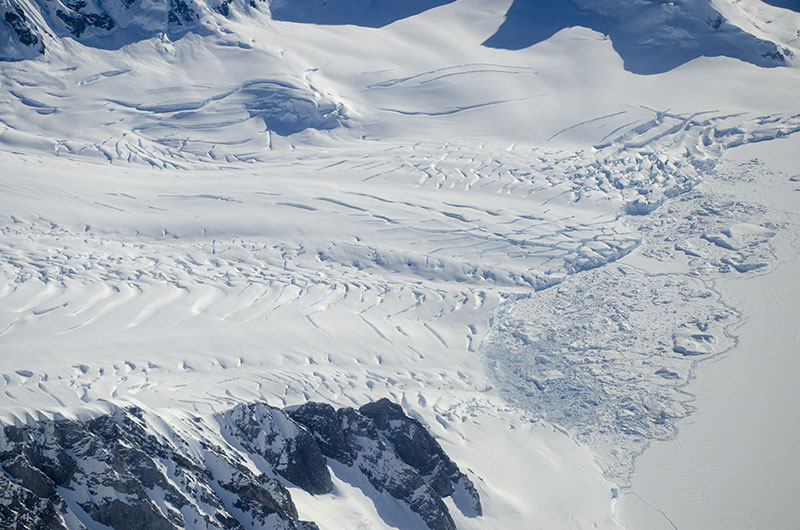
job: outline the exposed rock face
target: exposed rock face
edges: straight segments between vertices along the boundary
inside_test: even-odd
[[[145,528],[159,530],[183,528],[228,529],[257,528],[315,530],[317,524],[300,520],[290,494],[280,479],[314,494],[326,494],[334,489],[326,456],[361,474],[378,493],[386,492],[418,516],[432,530],[453,530],[456,526],[441,497],[450,495],[468,516],[480,514],[480,501],[471,483],[419,422],[407,416],[399,406],[383,399],[357,410],[310,402],[288,412],[262,403],[242,404],[208,421],[193,417],[170,425],[134,407],[86,421],[69,420],[41,421],[22,426],[6,426],[0,429],[0,528],[64,529],[102,525],[121,530]]]
[[[243,9],[256,9],[264,4],[264,0],[254,0],[235,2],[231,0],[165,0],[156,2],[147,0],[124,0],[111,2],[100,0],[0,0],[0,59],[13,60],[31,58],[43,53],[45,39],[55,37],[69,37],[90,46],[111,49],[115,49],[127,44],[163,34],[174,40],[190,32],[206,33],[210,31],[203,20],[205,15],[216,15],[229,16],[237,4]]]
[[[34,57],[43,53],[46,48],[35,26],[30,19],[29,15],[16,3],[9,0],[0,0],[0,59],[24,59]]]
[[[50,499],[42,497],[14,482],[4,475],[0,474],[0,523],[9,528],[42,529],[64,529],[63,520],[56,507]],[[20,479],[24,483],[25,477]]]
[[[389,447],[382,442],[372,421],[351,408],[343,408],[336,412],[356,469],[360,471],[378,492],[385,491],[395,498],[405,502],[432,530],[454,530],[455,525],[444,502],[428,484]]]
[[[139,529],[171,530],[189,526],[195,528],[263,528],[299,529],[296,509],[287,490],[278,480],[253,473],[241,463],[242,456],[202,439],[195,451],[189,451],[190,443],[173,432],[169,440],[152,435],[139,409],[129,409],[85,422],[68,420],[46,421],[23,427],[5,427],[0,438],[0,466],[11,479],[12,488],[4,488],[4,501],[0,510],[0,528],[82,528],[100,523],[118,530]]]
[[[457,505],[469,516],[480,515],[482,510],[478,495],[469,479],[459,471],[435,440],[419,422],[407,416],[399,405],[383,399],[358,409],[348,408],[335,409],[329,405],[311,402],[290,411],[291,417],[309,429],[325,455],[359,471],[377,491],[387,493],[406,504],[412,511],[418,514],[429,528],[437,530],[456,528],[442,497],[458,492]]]
[[[224,415],[222,419],[224,433],[228,439],[234,440],[250,454],[261,456],[273,470],[292,483],[313,494],[328,493],[334,489],[326,461],[321,450],[308,430],[290,419],[282,410],[260,403],[247,405],[239,405]]]
[[[353,466],[353,457],[336,411],[332,405],[314,402],[310,402],[295,409],[289,411],[290,416],[297,422],[305,426],[312,432],[314,437],[325,456],[332,458],[349,466]]]
[[[384,398],[375,402],[366,404],[359,409],[360,413],[373,421],[383,442],[394,449],[400,458],[411,467],[442,497],[453,495],[459,507],[468,506],[472,516],[482,515],[482,509],[478,494],[469,478],[463,474],[447,455],[441,447],[420,422],[406,415],[400,406]]]

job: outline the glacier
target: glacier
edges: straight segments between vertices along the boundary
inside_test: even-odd
[[[702,462],[707,441],[750,449],[741,439],[792,439],[797,417],[783,404],[788,421],[769,430],[689,429],[695,419],[737,421],[733,411],[711,417],[702,407],[716,366],[755,356],[747,323],[762,294],[749,287],[795,264],[797,227],[798,47],[800,13],[761,1],[614,2],[275,0],[0,0],[0,423],[14,434],[71,429],[90,439],[97,425],[141,428],[152,443],[148,458],[169,448],[223,483],[237,473],[241,493],[269,487],[283,507],[272,514],[238,513],[224,491],[206,492],[222,518],[177,522],[172,501],[147,485],[135,502],[179,527],[212,527],[234,519],[246,529],[318,524],[319,528],[656,528],[660,527],[747,528],[753,522],[788,529],[796,513],[784,493],[790,480],[731,492],[730,483],[759,483],[747,469],[715,482],[696,511],[655,458],[689,432],[686,462]],[[319,489],[286,470],[284,439],[340,417],[352,447],[342,453],[306,436],[328,478]],[[106,493],[64,482],[48,515],[71,529],[119,520],[97,511]],[[426,431],[424,461],[363,417],[363,405],[388,398]],[[784,324],[766,346],[791,367],[798,340]],[[0,478],[25,499],[32,486],[6,456]],[[745,372],[725,372],[753,404],[752,423],[763,411]],[[790,383],[766,372],[758,384],[788,392]],[[709,475],[694,470],[684,490],[704,487]],[[173,483],[169,459],[155,460],[159,478]],[[87,484],[106,471],[83,468]],[[200,506],[182,485],[186,506]],[[400,495],[412,483],[418,497]]]

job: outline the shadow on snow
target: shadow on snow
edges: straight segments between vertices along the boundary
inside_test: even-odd
[[[456,0],[330,0],[326,1],[312,0],[288,0],[280,3],[276,2],[269,7],[274,20],[325,25],[343,25],[348,24],[376,28],[382,27],[399,20],[413,16],[433,8],[451,3]]]
[[[564,28],[582,26],[609,35],[615,50],[623,59],[626,70],[639,74],[653,74],[665,72],[701,56],[725,56],[739,59],[763,67],[781,66],[785,64],[784,54],[776,44],[758,38],[729,23],[705,0],[679,0],[672,2],[634,2],[622,7],[616,2],[589,0],[514,0],[506,14],[505,21],[493,35],[482,44],[488,47],[516,50],[534,45],[547,39]],[[800,4],[795,0],[769,0],[774,4]]]

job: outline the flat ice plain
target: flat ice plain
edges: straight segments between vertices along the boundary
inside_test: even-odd
[[[389,395],[426,423],[477,486],[485,505],[483,518],[457,518],[458,528],[789,528],[798,515],[790,497],[800,483],[793,443],[797,438],[797,286],[800,71],[795,64],[770,69],[731,57],[698,57],[650,75],[635,73],[607,36],[585,27],[565,27],[532,46],[483,46],[504,24],[511,3],[458,0],[385,25],[317,25],[255,11],[228,19],[207,13],[215,31],[171,40],[164,34],[112,50],[86,47],[68,38],[53,41],[45,58],[0,64],[0,421],[17,424],[51,417],[88,417],[132,403],[173,424],[258,399],[283,407],[312,399],[348,406]],[[292,488],[301,516],[328,528],[391,528],[361,491],[342,482],[337,494],[312,497]],[[798,13],[750,0],[715,3],[728,20],[797,54]]]
[[[800,370],[800,304],[796,303],[800,295],[800,262],[798,258],[797,185],[792,179],[800,165],[800,143],[796,137],[763,144],[754,144],[731,150],[725,158],[737,161],[759,160],[760,164],[752,170],[759,173],[758,188],[753,182],[740,184],[726,193],[757,194],[775,215],[789,214],[789,226],[776,242],[776,264],[770,271],[745,281],[734,278],[723,279],[716,286],[727,300],[742,311],[743,319],[733,330],[738,339],[736,346],[725,354],[700,364],[696,378],[684,389],[693,394],[696,412],[681,424],[679,434],[672,440],[655,442],[637,462],[631,485],[635,494],[623,499],[619,510],[622,522],[633,528],[739,529],[758,528],[785,529],[795,528],[800,514],[794,496],[800,465],[795,443],[800,435],[800,414],[794,405],[800,401],[796,375]]]

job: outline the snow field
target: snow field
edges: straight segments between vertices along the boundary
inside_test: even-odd
[[[652,439],[674,436],[676,421],[696,407],[684,386],[698,360],[727,350],[736,312],[714,286],[723,275],[749,278],[774,267],[773,239],[783,228],[758,197],[725,197],[697,187],[711,175],[760,179],[751,162],[719,163],[732,148],[757,142],[767,145],[800,130],[796,69],[763,70],[731,59],[699,59],[656,77],[627,73],[607,37],[584,28],[567,28],[535,47],[514,51],[479,46],[501,24],[508,5],[461,0],[381,28],[310,25],[233,17],[216,34],[140,40],[120,50],[93,49],[65,38],[40,61],[0,64],[3,82],[0,106],[0,419],[6,422],[97,414],[113,405],[136,404],[177,426],[186,414],[209,416],[244,401],[263,400],[280,407],[314,399],[348,406],[389,395],[419,415],[476,483],[486,506],[484,518],[457,520],[461,528],[615,528],[611,479],[625,486],[634,459]],[[304,518],[348,528],[382,528],[386,521],[368,498],[341,481],[338,495],[314,498],[292,491]]]

